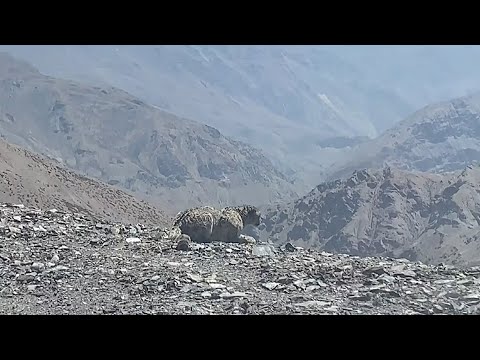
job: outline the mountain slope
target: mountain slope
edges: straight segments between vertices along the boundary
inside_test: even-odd
[[[480,161],[480,92],[469,96],[431,105],[418,111],[386,132],[376,139],[359,145],[351,151],[349,160],[335,165],[329,177],[331,179],[347,176],[355,169],[381,167],[386,164],[400,168],[439,173],[458,170],[476,162]]]
[[[150,224],[158,226],[165,226],[169,220],[163,212],[145,202],[137,200],[123,191],[65,169],[49,159],[8,143],[0,139],[0,202],[5,202],[40,208],[45,210],[54,208],[58,210],[82,212],[96,218],[119,222]]]
[[[480,167],[470,167],[463,171],[444,175],[405,171],[392,168],[357,171],[348,178],[321,184],[304,197],[286,205],[279,205],[266,211],[264,224],[261,226],[262,236],[268,236],[280,243],[291,241],[299,245],[364,256],[387,255],[397,257],[403,257],[428,263],[449,263],[461,265],[469,265],[480,264]]]
[[[479,90],[480,71],[476,65],[480,59],[480,47],[466,46],[230,46],[16,46],[4,45],[0,48],[31,62],[47,74],[99,84],[108,84],[121,88],[142,99],[180,116],[194,119],[213,126],[226,134],[260,148],[275,160],[275,164],[298,181],[312,187],[321,180],[324,168],[341,160],[345,156],[343,151],[326,148],[330,139],[340,138],[346,145],[352,137],[365,136],[374,137],[422,106]]]
[[[2,53],[0,57],[0,130],[8,140],[47,155],[71,168],[109,183],[121,186],[151,200],[174,212],[186,207],[206,203],[214,205],[236,204],[246,202],[261,204],[293,196],[292,186],[261,152],[241,142],[225,137],[215,128],[178,117],[148,105],[121,90],[88,86],[79,83],[44,76],[31,66]]]

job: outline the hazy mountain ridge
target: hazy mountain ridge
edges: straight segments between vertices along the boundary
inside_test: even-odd
[[[99,84],[111,84],[173,113],[211,125],[228,135],[262,149],[284,173],[290,174],[299,184],[304,183],[308,189],[324,179],[326,169],[345,158],[344,150],[325,149],[330,138],[366,136],[374,137],[422,106],[479,90],[480,73],[475,65],[480,57],[480,52],[476,47],[412,46],[200,46],[195,45],[187,46],[5,46],[0,47],[33,63],[48,74]]]
[[[480,161],[480,92],[475,94],[440,103],[430,105],[416,112],[374,140],[360,144],[350,151],[350,159],[344,163],[340,162],[332,168],[329,179],[333,179],[346,176],[356,169],[381,167],[387,164],[398,168],[440,173],[459,170],[469,165]]]
[[[442,175],[407,171],[390,168],[356,171],[346,179],[324,183],[318,186],[307,195],[287,205],[279,205],[266,211],[264,223],[261,227],[262,235],[273,239],[280,243],[291,241],[301,246],[312,247],[334,252],[365,256],[385,256],[404,257],[429,263],[449,263],[461,265],[472,265],[480,263],[480,167],[469,167],[465,171]]]
[[[76,82],[44,76],[30,66],[17,61],[3,53],[0,58],[0,129],[7,139],[53,158],[73,169],[102,180],[128,189],[173,211],[203,203],[215,205],[239,204],[245,201],[255,203],[266,203],[294,195],[293,187],[261,152],[243,143],[226,137],[214,128],[181,118],[150,106],[119,89],[86,86]]]

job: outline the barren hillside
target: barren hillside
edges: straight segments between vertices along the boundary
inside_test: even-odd
[[[261,227],[263,237],[271,239],[279,243],[293,242],[300,245],[334,252],[365,256],[386,256],[403,257],[428,263],[447,263],[461,265],[475,265],[480,263],[480,167],[469,167],[463,171],[441,175],[386,168],[379,170],[364,170],[356,171],[346,179],[322,183],[304,197],[285,205],[278,205],[265,212],[264,223]]]
[[[0,131],[7,140],[46,155],[75,170],[108,183],[120,186],[173,212],[198,204],[225,205],[235,205],[246,202],[256,204],[268,203],[287,199],[294,195],[293,186],[262,152],[248,145],[224,136],[215,128],[175,116],[147,104],[119,89],[87,86],[76,82],[57,79],[45,76],[29,65],[4,54],[0,54]]]
[[[9,144],[3,140],[0,140],[0,202],[4,202],[35,207],[46,210],[53,209],[83,213],[98,219],[105,219],[135,224],[140,223],[162,226],[168,223],[168,218],[162,211],[143,201],[138,200],[119,189],[115,188],[65,169],[55,162],[14,145]]]

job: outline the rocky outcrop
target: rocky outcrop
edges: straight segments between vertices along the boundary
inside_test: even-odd
[[[406,258],[435,264],[446,263],[461,265],[480,265],[480,168],[471,166],[461,172],[440,175],[386,168],[379,170],[366,170],[356,171],[348,178],[321,184],[305,196],[287,205],[279,205],[266,211],[263,224],[259,227],[262,233],[261,238],[269,238],[281,244],[288,242],[332,252],[364,256],[389,256]]]

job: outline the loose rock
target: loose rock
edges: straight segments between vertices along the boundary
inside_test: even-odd
[[[138,225],[123,225],[62,212],[34,210],[24,207],[0,206],[0,314],[18,313],[20,308],[23,314],[135,314],[480,314],[479,269],[461,269],[451,266],[429,266],[403,259],[365,258],[302,249],[291,244],[280,248],[270,243],[217,243],[189,244],[190,251],[177,251],[180,235],[177,230],[152,228]]]

